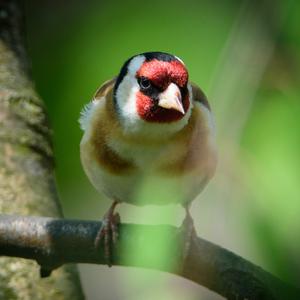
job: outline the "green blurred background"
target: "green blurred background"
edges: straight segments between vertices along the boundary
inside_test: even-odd
[[[27,42],[33,65],[32,72],[38,91],[46,103],[54,133],[57,181],[65,216],[72,218],[99,219],[111,203],[95,191],[83,173],[79,158],[79,144],[82,134],[78,125],[79,112],[102,82],[116,75],[125,60],[136,53],[157,50],[173,53],[184,60],[189,70],[191,79],[202,87],[208,96],[216,118],[219,153],[219,165],[216,176],[194,204],[191,210],[199,235],[231,250],[269,270],[284,279],[300,286],[300,195],[299,191],[300,161],[300,1],[205,1],[201,0],[171,1],[91,1],[26,0],[27,22]],[[220,297],[194,284],[171,275],[131,268],[125,268],[81,265],[80,270],[82,280],[88,299],[165,299],[221,299]],[[170,206],[137,208],[129,205],[121,205],[119,210],[124,221],[149,224],[172,222],[177,225],[182,221],[183,213],[180,208]]]

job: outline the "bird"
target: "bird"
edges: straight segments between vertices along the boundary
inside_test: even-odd
[[[184,208],[186,213],[182,226],[188,233],[189,238],[194,231],[193,220],[190,213],[190,206],[192,202],[203,189],[214,175],[217,163],[217,155],[214,120],[208,100],[203,91],[194,83],[189,81],[189,74],[185,63],[178,57],[168,53],[155,51],[138,54],[131,57],[124,63],[116,77],[104,83],[97,90],[91,102],[86,105],[82,111],[79,121],[84,133],[80,143],[80,155],[83,168],[87,176],[96,190],[105,195],[112,200],[112,204],[103,218],[101,227],[95,240],[96,248],[103,242],[105,246],[105,254],[109,262],[111,254],[111,243],[116,243],[118,236],[118,227],[120,223],[120,216],[115,211],[116,206],[121,203],[128,203],[134,205],[155,205],[178,204]],[[143,181],[150,178],[151,196],[146,199],[138,199],[137,192]],[[170,192],[164,199],[158,197],[157,192],[162,188]]]

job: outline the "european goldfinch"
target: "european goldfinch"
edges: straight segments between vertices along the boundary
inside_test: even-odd
[[[181,59],[171,54],[159,52],[148,52],[133,56],[126,61],[117,77],[104,83],[96,92],[92,101],[84,109],[81,114],[80,123],[84,133],[80,146],[82,165],[88,177],[96,189],[103,193],[114,202],[104,218],[103,226],[99,232],[96,241],[97,245],[104,238],[106,253],[109,257],[109,242],[117,240],[117,225],[119,221],[119,215],[114,213],[115,205],[124,202],[136,205],[153,204],[161,205],[173,203],[182,205],[186,210],[185,224],[192,221],[189,211],[189,206],[192,200],[198,195],[214,174],[216,165],[216,153],[213,117],[206,97],[199,87],[189,81],[187,68]],[[135,195],[144,179],[153,178],[150,181],[152,194],[151,201],[148,196],[146,203],[141,199],[136,199]],[[170,196],[163,199],[156,196],[156,192],[162,188],[170,192]]]

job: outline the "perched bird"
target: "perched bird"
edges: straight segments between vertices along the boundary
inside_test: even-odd
[[[189,81],[187,68],[181,59],[171,54],[159,52],[148,52],[133,56],[125,62],[117,77],[104,83],[96,92],[92,102],[85,107],[81,114],[80,123],[84,133],[80,146],[82,164],[88,177],[96,189],[103,193],[114,202],[104,217],[103,226],[100,230],[96,239],[97,246],[102,239],[105,243],[106,255],[110,255],[109,244],[117,240],[117,227],[119,220],[119,215],[113,212],[117,204],[124,202],[136,205],[154,204],[161,205],[174,203],[181,204],[186,210],[186,216],[183,225],[189,228],[193,228],[189,208],[191,202],[201,191],[214,174],[216,165],[216,150],[214,138],[214,127],[212,114],[206,97],[199,87]],[[143,180],[150,177],[156,179],[151,181],[151,199],[147,198],[146,204],[142,199],[136,199],[135,194]],[[170,196],[162,200],[155,193],[163,187],[170,192]]]

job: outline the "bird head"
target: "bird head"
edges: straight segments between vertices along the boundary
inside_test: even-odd
[[[191,107],[190,94],[188,80],[188,72],[183,62],[177,57],[170,54],[159,52],[148,52],[131,57],[123,66],[117,78],[114,91],[114,101],[116,109],[124,122],[128,124],[168,124],[172,127],[180,127],[186,123],[189,116]]]

